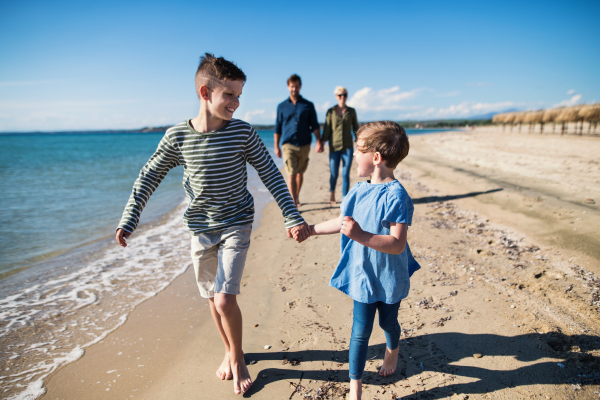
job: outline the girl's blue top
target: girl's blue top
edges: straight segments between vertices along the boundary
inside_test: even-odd
[[[408,243],[400,256],[377,251],[358,243],[341,234],[341,257],[329,285],[338,289],[355,300],[364,303],[373,303],[379,301],[389,304],[394,304],[408,296],[410,285],[409,278],[420,266],[412,255]],[[342,216],[351,216],[364,231],[379,235],[390,235],[390,222],[411,224],[414,208],[412,201],[404,188],[398,181],[395,181],[373,185],[369,181],[356,183],[345,197],[341,205]]]

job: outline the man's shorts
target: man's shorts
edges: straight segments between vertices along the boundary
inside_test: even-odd
[[[205,298],[213,298],[215,293],[221,293],[239,295],[242,276],[250,241],[252,224],[242,225],[219,231],[193,235],[191,239],[191,253],[197,282],[201,296]]]
[[[287,143],[283,145],[283,157],[287,173],[290,175],[297,174],[301,174],[305,173],[308,165],[310,149],[310,145],[300,146],[302,147],[295,146]]]

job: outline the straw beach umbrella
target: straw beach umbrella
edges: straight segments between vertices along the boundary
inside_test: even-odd
[[[531,133],[532,131],[532,125],[533,127],[533,131],[535,131],[535,125],[538,123],[542,124],[541,125],[541,132],[543,132],[543,117],[544,111],[542,110],[538,110],[540,111],[532,111],[527,113],[525,119],[527,120],[524,122],[528,122],[530,126],[529,129]]]
[[[575,129],[575,133],[577,128],[577,122],[581,120],[579,116],[579,110],[580,106],[574,106],[572,107],[564,108],[562,112],[557,116],[557,122],[562,122],[561,136],[564,132],[565,128],[565,124],[567,124],[570,122],[575,122],[576,124]],[[567,134],[568,132],[568,126],[567,128]]]
[[[501,123],[503,127],[503,131],[504,133],[505,125],[505,121],[504,123],[505,118],[505,114],[503,113],[501,114],[497,114],[493,116],[492,121],[492,122],[497,124]]]
[[[532,124],[534,124],[535,116],[535,112],[528,111],[530,112],[526,112],[523,118],[523,122],[527,123],[529,128],[528,129],[528,133],[531,133],[532,129]]]
[[[557,116],[561,113],[564,108],[565,107],[558,107],[560,108],[548,109],[550,110],[545,110],[542,119],[544,123],[554,122],[553,129],[553,133],[555,132],[556,124],[556,120]]]
[[[600,119],[600,103],[595,103],[597,104],[582,106],[578,113],[580,118],[584,121],[588,122],[588,135],[591,131],[591,126],[593,121],[594,125],[594,132],[595,134],[597,124]],[[583,122],[580,131],[580,135],[583,127]]]
[[[516,113],[515,114],[514,123],[518,123],[519,125],[518,133],[519,132],[520,134],[521,130],[521,127],[525,117],[526,113],[527,112],[518,112]]]
[[[504,123],[507,124],[509,123],[511,127],[511,129],[510,131],[512,132],[513,125],[515,118],[516,114],[515,112],[511,112],[509,113],[505,113],[504,119]]]

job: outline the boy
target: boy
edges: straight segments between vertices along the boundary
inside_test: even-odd
[[[239,99],[247,77],[234,63],[207,53],[202,58],[194,79],[200,103],[199,116],[168,129],[154,154],[139,174],[117,230],[116,239],[121,246],[126,247],[126,240],[137,226],[141,212],[150,196],[170,169],[180,165],[184,167],[183,183],[189,203],[182,219],[192,234],[192,256],[197,282],[201,296],[209,299],[211,313],[225,346],[225,358],[216,373],[219,379],[233,379],[235,394],[246,392],[253,383],[245,364],[242,346],[242,317],[236,297],[240,292],[240,283],[247,253],[254,214],[254,201],[247,189],[246,161],[256,169],[261,179],[276,200],[284,216],[288,237],[291,237],[291,227],[304,239],[308,233],[308,227],[298,212],[281,175],[256,132],[248,123],[231,118],[239,105]]]

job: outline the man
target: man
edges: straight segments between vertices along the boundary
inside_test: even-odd
[[[303,177],[308,165],[312,131],[317,141],[315,150],[318,154],[323,151],[319,125],[313,103],[300,96],[301,78],[294,73],[287,81],[290,97],[278,105],[274,137],[275,145],[275,153],[277,157],[282,158],[282,151],[280,147],[280,140],[283,145],[283,156],[286,170],[289,176],[288,187],[292,197],[297,206],[300,207],[299,194],[303,181]]]

